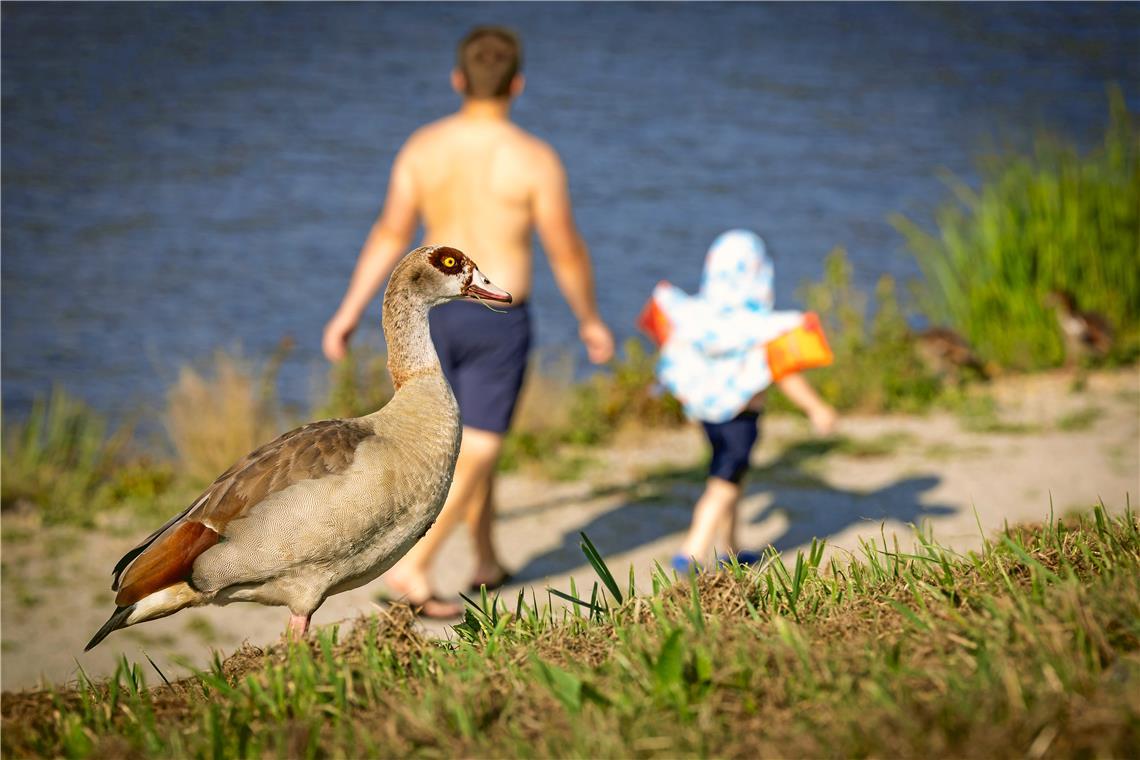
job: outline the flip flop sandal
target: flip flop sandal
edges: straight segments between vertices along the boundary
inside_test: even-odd
[[[702,566],[691,558],[681,554],[676,554],[671,559],[670,565],[674,570],[683,575],[688,575],[695,574],[703,570]]]
[[[455,613],[447,614],[429,613],[423,605],[431,603],[446,605],[454,604],[447,600],[439,598],[433,594],[423,601],[411,603],[412,610],[416,616],[424,619],[442,621],[456,620],[462,618],[467,608],[463,605],[458,605],[459,609]]]
[[[472,583],[468,587],[469,592],[474,593],[480,593],[483,586],[485,586],[487,591],[490,592],[497,590],[508,584],[513,579],[513,575],[508,572],[503,572],[497,581],[490,583],[479,584],[477,585]]]
[[[453,614],[434,614],[427,611],[423,605],[431,603],[446,605],[453,604],[449,600],[443,599],[433,594],[423,600],[413,601],[405,597],[394,597],[385,593],[380,593],[377,598],[379,602],[386,604],[400,603],[407,604],[413,613],[418,617],[429,620],[445,621],[459,619],[464,615],[465,607],[461,605],[459,610]]]

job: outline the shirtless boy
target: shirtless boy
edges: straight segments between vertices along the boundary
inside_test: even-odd
[[[323,349],[330,361],[340,361],[366,307],[401,256],[408,250],[421,217],[425,228],[423,244],[447,244],[468,253],[491,280],[512,294],[517,305],[498,315],[474,303],[454,302],[431,311],[431,332],[445,372],[458,400],[463,427],[462,444],[449,497],[433,528],[386,576],[386,583],[429,617],[455,617],[463,606],[436,598],[427,576],[432,559],[457,523],[467,517],[477,557],[471,585],[499,586],[507,574],[495,555],[491,537],[492,499],[495,469],[523,379],[532,335],[527,300],[532,286],[532,231],[537,230],[558,286],[579,323],[579,335],[592,362],[604,363],[613,356],[613,336],[598,314],[589,254],[573,220],[566,175],[558,155],[552,147],[510,122],[510,103],[522,92],[521,45],[513,32],[499,27],[477,27],[461,41],[450,84],[463,99],[459,112],[424,126],[412,134],[395,158],[383,208],[363,247],[343,301],[324,330]]]

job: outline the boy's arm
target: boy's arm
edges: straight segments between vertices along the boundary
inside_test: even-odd
[[[588,250],[574,223],[566,175],[558,155],[549,146],[543,146],[536,162],[538,174],[534,195],[535,225],[557,284],[579,323],[579,335],[586,348],[591,363],[601,364],[613,357],[614,343],[611,332],[600,317],[597,307],[593,274]]]
[[[381,214],[373,226],[363,246],[345,295],[338,309],[325,327],[322,343],[323,352],[330,361],[338,361],[345,356],[349,339],[356,328],[367,306],[407,248],[416,230],[418,218],[412,173],[409,165],[408,150],[406,145],[397,156],[393,166],[386,196]]]
[[[833,431],[838,417],[836,411],[816,393],[814,389],[800,373],[785,376],[776,383],[782,392],[798,407],[807,415],[817,433],[821,435],[828,435]]]

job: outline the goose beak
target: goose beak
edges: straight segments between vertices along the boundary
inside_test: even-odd
[[[467,287],[463,290],[463,295],[478,300],[485,300],[510,304],[513,296],[495,285],[476,268],[473,272],[471,280]]]

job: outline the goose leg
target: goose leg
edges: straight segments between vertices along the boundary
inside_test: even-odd
[[[303,615],[291,614],[287,629],[287,638],[294,641],[302,641],[306,636],[310,622],[310,615]]]

